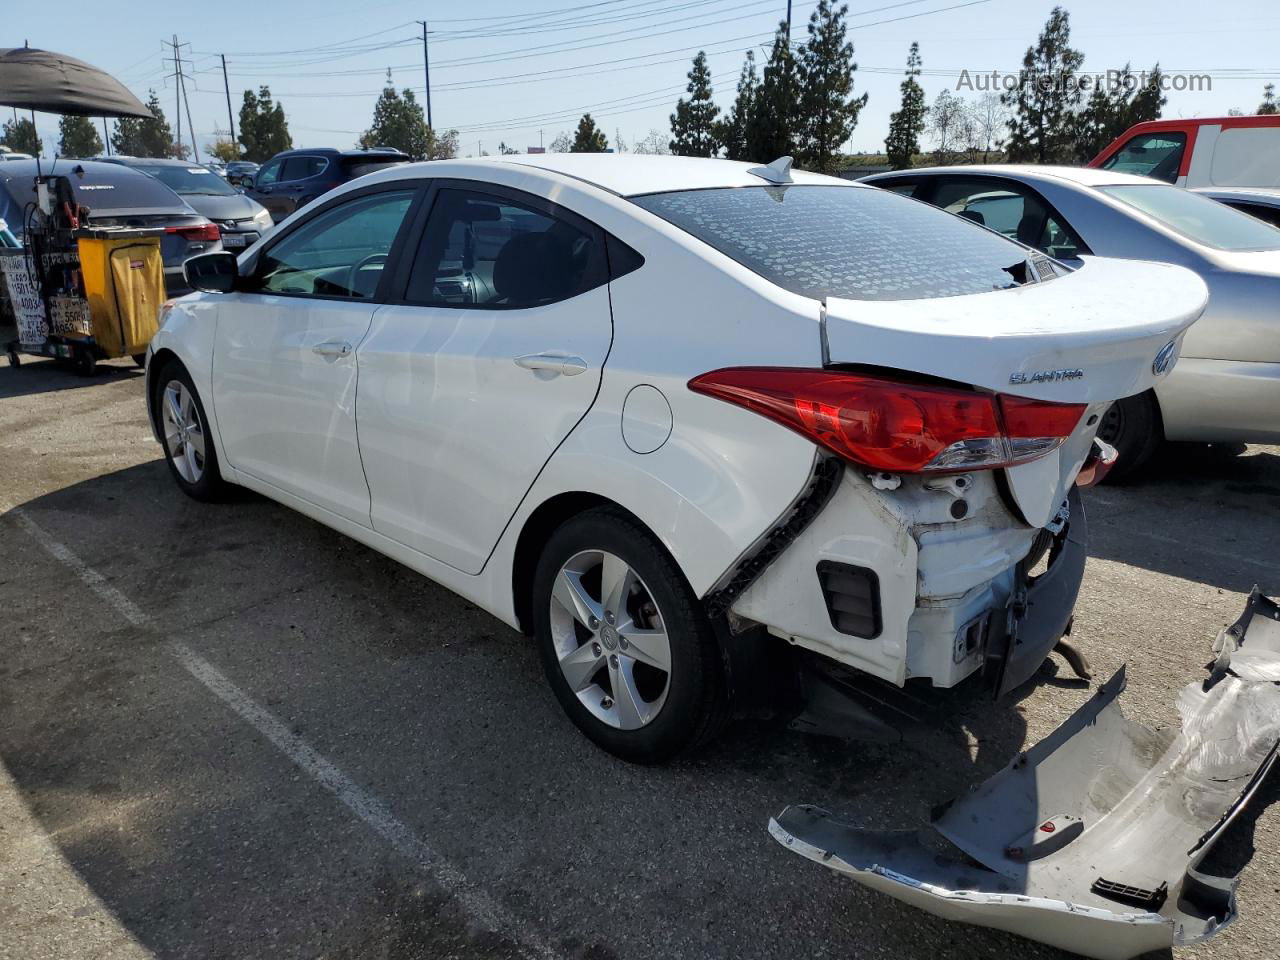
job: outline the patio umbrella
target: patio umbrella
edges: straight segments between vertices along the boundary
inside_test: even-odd
[[[55,114],[73,115],[152,118],[149,109],[117,80],[103,71],[78,59],[51,51],[24,47],[0,49],[0,105]]]

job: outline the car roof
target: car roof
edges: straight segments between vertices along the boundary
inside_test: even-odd
[[[407,157],[408,155],[394,148],[375,148],[342,150],[331,147],[316,147],[312,148],[294,148],[276,153],[269,159],[302,155],[315,155],[364,158],[369,157]]]
[[[94,163],[109,163],[126,166],[139,165],[145,165],[149,166],[160,165],[178,167],[205,166],[200,162],[170,158],[157,158],[115,155],[110,157],[95,158]]]
[[[1216,199],[1227,199],[1256,202],[1266,205],[1280,207],[1280,188],[1205,187],[1193,188],[1193,192],[1200,193]]]
[[[921,175],[929,177],[947,175],[960,176],[1003,177],[1034,182],[1065,182],[1087,187],[1094,187],[1106,185],[1130,185],[1165,183],[1148,177],[1094,168],[1045,165],[1013,164],[981,164],[940,167],[917,168],[870,175],[863,178],[863,182],[870,183],[897,178]]]
[[[451,161],[432,161],[426,165],[428,174],[446,176],[449,164],[519,165],[577,179],[622,196],[633,196],[652,193],[725,187],[762,186],[768,183],[762,178],[748,173],[756,164],[716,159],[654,155],[592,153],[557,153],[551,154],[518,155]],[[832,177],[792,170],[793,182],[800,184],[823,184],[854,187],[852,182]]]

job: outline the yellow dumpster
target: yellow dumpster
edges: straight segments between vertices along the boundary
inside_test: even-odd
[[[165,298],[163,263],[158,232],[93,230],[84,230],[77,234],[81,272],[96,344],[107,357],[136,356],[144,353],[158,328],[159,312]]]

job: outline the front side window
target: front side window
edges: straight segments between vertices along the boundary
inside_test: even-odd
[[[375,295],[383,269],[414,196],[414,190],[403,190],[357,197],[328,210],[302,224],[268,249],[259,263],[254,288],[263,293],[366,299]]]
[[[276,160],[268,163],[260,168],[256,176],[256,181],[259,186],[274,184],[280,179],[280,173],[284,162],[280,160]]]
[[[500,309],[537,306],[570,298],[605,282],[604,259],[600,235],[547,212],[505,197],[460,189],[439,190],[411,272],[406,299],[412,303]]]
[[[1190,240],[1216,249],[1234,251],[1280,249],[1280,229],[1202,195],[1179,188],[1160,184],[1100,186],[1101,191],[1151,217]]]
[[[1016,286],[1027,256],[1024,249],[991,232],[924,204],[875,187],[797,185],[707,189],[635,196],[633,202],[690,233],[780,287],[816,299],[835,297],[869,300],[909,300],[963,295]]]
[[[1160,133],[1139,135],[1132,138],[1102,164],[1103,169],[1151,177],[1171,183],[1176,182],[1186,144],[1186,134],[1178,132],[1162,132]]]

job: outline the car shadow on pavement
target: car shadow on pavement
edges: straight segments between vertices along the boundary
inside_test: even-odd
[[[129,359],[113,362],[99,363],[94,374],[87,377],[78,375],[68,363],[40,358],[23,356],[21,366],[15,369],[4,362],[0,362],[0,399],[4,399],[77,389],[98,385],[113,380],[131,380],[143,376],[143,371]]]
[[[88,591],[76,574],[41,553],[20,526],[0,516],[0,598],[17,639],[0,665],[0,757],[40,826],[88,888],[141,943],[162,957],[515,957],[525,923],[570,957],[597,960],[626,956],[809,957],[845,953],[954,960],[1009,955],[1045,960],[1066,954],[998,932],[949,924],[823,872],[781,849],[766,833],[767,818],[793,802],[823,805],[859,826],[921,828],[935,807],[996,772],[1028,744],[1027,710],[1034,684],[997,703],[970,689],[938,693],[932,713],[901,744],[851,743],[790,733],[778,720],[737,721],[710,747],[665,769],[628,766],[593,748],[558,711],[531,643],[468,603],[378,554],[272,502],[248,494],[229,504],[203,505],[181,496],[158,459],[54,492],[23,505],[24,513],[148,614],[150,626],[130,625]],[[433,865],[405,858],[205,688],[169,651],[175,640],[191,648],[377,800],[432,851],[519,918],[511,939],[481,930]],[[1068,687],[1057,710],[1064,718],[1088,693]]]

